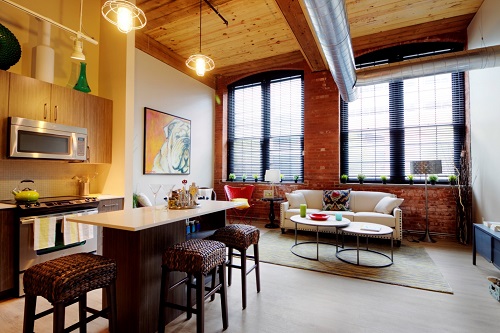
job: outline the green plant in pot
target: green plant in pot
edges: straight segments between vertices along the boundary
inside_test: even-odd
[[[283,182],[284,176],[285,178],[284,174],[280,174],[280,182]]]
[[[247,178],[247,176],[248,175],[244,174],[242,176],[242,181],[245,182]]]
[[[234,173],[230,173],[228,177],[228,178],[230,181],[234,181],[236,179],[236,175]]]
[[[344,174],[343,173],[340,177],[341,183],[343,183],[343,184],[347,183],[348,179],[348,175]]]
[[[431,185],[435,185],[438,180],[438,176],[434,174],[431,175],[430,176],[429,174],[428,179],[431,184]]]
[[[450,176],[449,174],[448,179],[451,185],[456,185],[457,183],[457,176],[453,174],[451,175]]]
[[[363,184],[366,177],[364,174],[361,173],[357,175],[357,178],[360,184]]]
[[[259,175],[257,174],[253,174],[253,178],[255,182],[257,182],[259,177]]]
[[[387,182],[387,176],[383,175],[381,175],[380,178],[383,184],[386,184]]]
[[[299,175],[294,175],[293,178],[295,183],[297,183],[299,178]]]
[[[409,181],[409,184],[412,185],[414,184],[414,176],[413,174],[409,174],[407,177]]]

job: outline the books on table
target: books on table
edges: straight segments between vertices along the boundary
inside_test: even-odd
[[[381,230],[381,226],[373,224],[363,224],[361,228],[361,230],[377,232]]]

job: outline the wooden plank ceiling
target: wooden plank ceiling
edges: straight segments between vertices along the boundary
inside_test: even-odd
[[[136,47],[141,50],[208,85],[213,87],[216,75],[231,76],[268,69],[277,66],[284,66],[306,60],[312,71],[319,71],[328,69],[314,33],[311,28],[303,0],[211,0],[209,1],[228,22],[227,27],[221,18],[203,1],[201,15],[201,53],[210,56],[215,62],[216,68],[201,78],[196,76],[185,64],[185,60],[191,55],[200,52],[200,19],[199,0],[137,0],[136,4],[145,12],[148,22],[145,28],[136,32]],[[373,50],[418,41],[442,40],[465,41],[467,26],[484,0],[345,0],[355,56]]]

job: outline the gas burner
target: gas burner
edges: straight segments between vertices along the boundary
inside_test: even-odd
[[[49,214],[55,212],[65,212],[75,210],[91,208],[97,208],[99,204],[99,199],[96,197],[65,196],[64,196],[59,197],[49,197],[39,198],[39,200],[35,202],[16,202],[15,200],[3,201],[5,203],[16,204],[20,214],[25,216],[30,215]]]

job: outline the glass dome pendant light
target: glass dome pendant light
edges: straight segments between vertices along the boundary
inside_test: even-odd
[[[202,32],[201,34],[202,20],[202,1],[200,0],[200,19],[199,50],[199,54],[192,55],[186,60],[186,64],[188,68],[195,70],[198,76],[204,76],[205,72],[213,70],[215,68],[215,64],[213,60],[209,57],[205,55],[201,54],[201,40]]]

